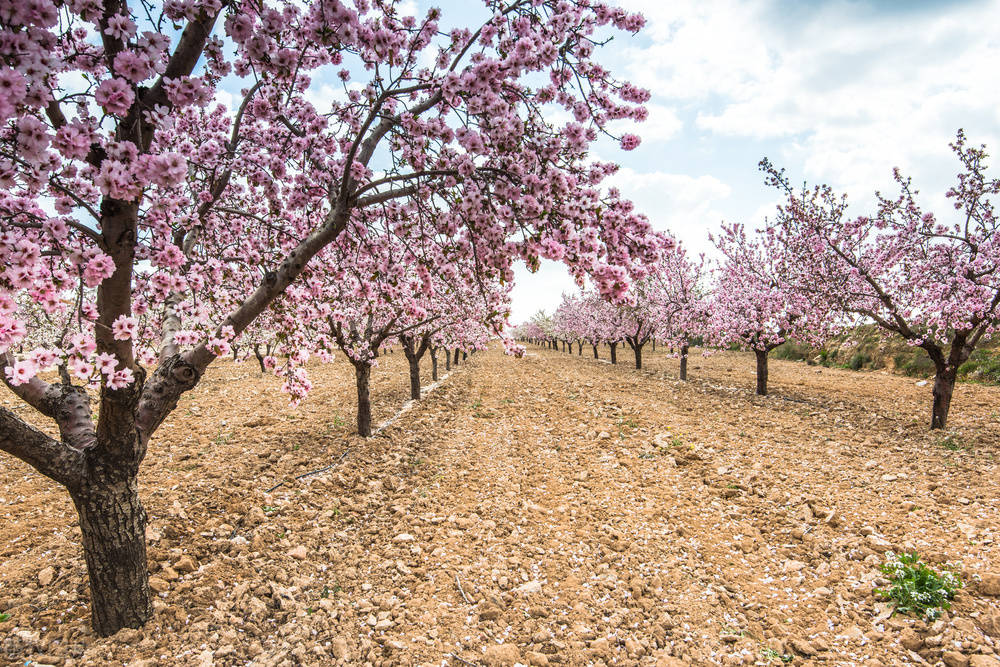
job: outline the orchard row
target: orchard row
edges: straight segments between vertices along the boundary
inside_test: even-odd
[[[665,266],[688,271],[685,256],[617,191],[601,184],[618,166],[590,158],[591,144],[605,137],[634,150],[640,138],[618,129],[646,118],[649,92],[616,78],[600,64],[600,46],[643,27],[643,18],[596,0],[490,0],[446,21],[437,8],[411,17],[394,0],[137,0],[0,0],[0,377],[27,411],[0,410],[0,449],[66,488],[79,514],[96,633],[142,626],[153,613],[146,560],[145,513],[137,493],[139,469],[155,432],[213,361],[233,351],[258,350],[262,367],[280,374],[294,403],[310,389],[306,360],[344,354],[357,371],[359,432],[370,431],[367,391],[369,372],[386,346],[400,345],[415,369],[426,350],[477,348],[494,335],[519,352],[504,332],[515,264],[563,261],[579,282],[595,285],[586,301],[627,315],[636,354],[664,317],[653,300]],[[729,226],[717,243],[728,260],[715,275],[715,290],[696,278],[677,319],[692,337],[703,321],[720,345],[736,341],[765,352],[786,337],[817,337],[842,317],[868,317],[920,344],[937,360],[943,388],[964,356],[995,329],[997,302],[995,221],[989,199],[999,186],[983,177],[983,152],[966,147],[962,136],[955,146],[967,169],[953,195],[965,221],[946,228],[918,210],[906,182],[900,199],[880,201],[876,217],[849,220],[842,201],[826,188],[793,193],[781,173],[767,166],[771,181],[787,190],[788,202],[761,238]],[[935,387],[937,425],[944,425],[949,394]]]
[[[612,362],[616,361],[617,346],[627,344],[634,352],[636,368],[641,368],[642,348],[651,341],[661,340],[679,351],[681,380],[687,379],[687,354],[694,341],[715,348],[739,347],[756,353],[757,394],[767,394],[768,353],[790,339],[818,347],[828,338],[863,323],[875,322],[886,335],[895,335],[926,351],[936,370],[930,428],[945,428],[958,371],[976,348],[991,338],[1000,324],[1000,243],[993,200],[1000,191],[1000,180],[986,177],[986,149],[969,146],[961,130],[951,147],[963,165],[955,186],[946,193],[958,214],[957,221],[945,223],[920,208],[909,180],[895,172],[900,191],[896,199],[879,196],[872,216],[849,217],[847,199],[826,186],[794,189],[784,174],[765,160],[760,164],[769,183],[780,189],[785,199],[761,230],[750,234],[740,225],[723,225],[721,234],[712,239],[721,261],[713,266],[704,257],[692,258],[679,246],[647,266],[647,274],[636,281],[628,300],[612,304],[594,291],[566,296],[551,318],[541,312],[516,330],[516,337],[538,343],[584,344],[609,344]]]

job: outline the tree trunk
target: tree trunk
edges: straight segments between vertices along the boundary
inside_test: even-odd
[[[93,629],[99,636],[109,636],[124,628],[140,628],[152,617],[152,606],[146,550],[146,514],[138,496],[136,475],[100,465],[94,468],[89,479],[79,488],[70,492],[78,513],[85,559],[88,571],[91,596],[91,612]]]
[[[445,353],[444,355],[445,361],[445,367],[446,371],[451,371],[451,355],[449,350],[446,348],[444,349]]]
[[[933,386],[933,401],[931,425],[930,429],[944,429],[946,425],[956,379],[955,371],[948,369],[941,369],[936,374]]]
[[[636,344],[632,346],[634,351],[635,361],[635,369],[642,369],[642,352],[643,344]]]
[[[683,382],[687,380],[688,354],[688,345],[683,345],[680,349],[680,378]]]
[[[457,367],[459,362],[459,359],[460,349],[455,347],[454,354],[453,364]]]
[[[617,343],[609,343],[611,363],[613,364],[617,363],[616,351],[617,347]]]
[[[593,354],[595,359],[599,358],[597,345],[595,344],[596,345],[592,345],[593,349]]]
[[[768,370],[768,351],[755,350],[756,360],[756,393],[761,396],[767,396]]]
[[[438,381],[438,367],[437,348],[430,348],[430,353],[432,368],[432,381]]]
[[[259,344],[254,344],[254,353],[258,361],[260,369],[261,374],[266,373],[266,369],[264,360],[265,356],[261,353]]]
[[[410,387],[410,393],[411,399],[417,400],[421,399],[420,371],[419,366],[419,358],[414,356],[412,357],[408,356]]]
[[[652,345],[652,350],[655,354],[656,346],[656,342],[654,337],[651,341]]]
[[[372,432],[371,424],[370,378],[371,366],[364,363],[355,364],[357,392],[357,424],[358,434],[364,437],[370,437]]]
[[[582,356],[583,342],[584,341],[578,341],[578,356]]]
[[[463,361],[467,360],[468,356],[468,353],[463,351],[462,355],[462,359]]]

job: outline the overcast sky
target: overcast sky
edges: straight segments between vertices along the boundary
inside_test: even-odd
[[[961,126],[972,142],[1000,152],[1000,29],[1000,1],[799,2],[795,1],[621,0],[622,5],[646,15],[647,28],[636,37],[620,36],[597,57],[617,75],[652,90],[649,119],[636,127],[644,143],[629,154],[607,142],[597,145],[598,156],[623,165],[614,181],[660,229],[668,229],[696,251],[711,249],[706,236],[723,220],[758,225],[778,201],[775,191],[766,188],[756,163],[765,156],[787,169],[794,182],[826,183],[850,195],[855,212],[869,211],[875,190],[892,191],[891,169],[896,165],[913,177],[925,206],[948,220],[942,197],[959,168],[947,145]],[[553,310],[563,292],[577,289],[562,266],[550,262],[534,275],[520,269],[514,295],[512,323],[522,322],[538,309]],[[439,2],[446,19],[455,2]]]

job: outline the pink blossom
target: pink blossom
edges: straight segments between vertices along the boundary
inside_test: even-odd
[[[95,358],[95,365],[98,371],[104,375],[110,376],[114,373],[119,361],[114,355],[107,353],[99,353]]]
[[[628,151],[633,150],[639,146],[641,141],[640,137],[634,134],[624,134],[621,139],[621,146],[623,150]]]
[[[84,273],[84,278],[85,282],[88,287],[95,287],[106,279],[111,277],[115,270],[114,262],[110,256],[104,254],[100,254],[88,260]]]
[[[135,337],[137,330],[137,322],[132,316],[121,315],[116,318],[112,324],[112,331],[115,340],[129,340]]]
[[[69,371],[73,377],[82,380],[89,380],[93,372],[93,367],[83,359],[79,357],[71,357],[68,362]]]
[[[123,388],[131,384],[134,380],[134,375],[132,370],[128,368],[125,368],[114,372],[112,376],[108,377],[106,382],[108,389],[117,390]]]
[[[38,372],[38,367],[32,360],[18,360],[13,365],[6,368],[6,376],[11,385],[16,386],[29,382]]]
[[[102,82],[98,87],[95,93],[95,100],[107,113],[120,116],[126,116],[134,100],[134,92],[124,79],[116,78],[110,78]]]

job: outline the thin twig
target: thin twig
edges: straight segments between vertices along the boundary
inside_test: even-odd
[[[465,659],[453,653],[448,653],[450,654],[445,654],[449,657],[471,667],[480,667],[479,663],[472,662]]]
[[[347,448],[342,454],[337,461],[325,467],[304,473],[294,477],[293,480],[298,480],[317,474],[324,472],[333,468],[342,463],[350,452],[350,448]],[[284,485],[285,485],[287,480],[284,480],[267,490],[265,493],[270,493]]]
[[[455,578],[456,584],[463,598],[467,604],[472,605],[474,604],[466,594],[464,590],[458,575],[456,573]]]

